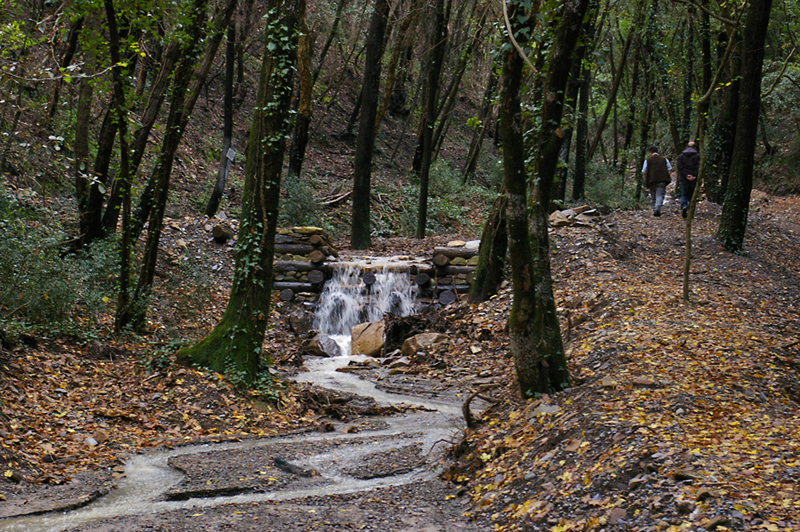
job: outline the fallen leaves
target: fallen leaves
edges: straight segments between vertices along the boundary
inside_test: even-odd
[[[708,530],[769,529],[788,531],[800,527],[800,500],[795,487],[800,480],[800,364],[800,351],[793,342],[800,318],[800,245],[767,236],[773,228],[755,223],[747,228],[756,233],[758,251],[747,257],[717,254],[715,240],[704,238],[716,219],[701,216],[695,227],[697,243],[693,266],[700,273],[693,278],[692,304],[681,302],[679,279],[683,248],[670,240],[679,228],[627,213],[606,221],[614,230],[565,228],[553,232],[559,251],[553,268],[563,327],[569,331],[568,354],[576,386],[563,393],[525,405],[506,403],[507,412],[495,412],[489,421],[466,436],[470,449],[453,470],[463,478],[465,468],[472,470],[473,503],[499,515],[494,530],[597,530],[619,523],[630,529],[646,529],[665,522],[664,530],[685,530],[698,525]],[[591,240],[595,246],[607,245],[626,249],[624,257],[612,249],[604,256],[576,243]],[[476,460],[501,440],[506,451],[488,462]],[[495,372],[514,371],[509,362]],[[489,488],[494,496],[487,506],[485,492]],[[632,235],[639,240],[633,244],[625,241]],[[602,293],[597,289],[602,271]],[[585,300],[579,294],[594,294]]]

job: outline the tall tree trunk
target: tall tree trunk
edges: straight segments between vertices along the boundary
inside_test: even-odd
[[[241,224],[231,291],[227,307],[220,321],[204,340],[179,352],[178,357],[220,372],[234,372],[251,382],[256,379],[261,362],[261,349],[267,324],[273,280],[273,263],[274,241],[277,224],[281,177],[288,126],[287,126],[293,85],[292,74],[296,59],[296,34],[305,11],[305,0],[269,0],[267,8],[276,15],[266,18],[264,52],[253,119],[248,140]]]
[[[131,277],[132,243],[130,232],[131,218],[131,177],[129,171],[129,156],[127,136],[127,112],[125,102],[125,83],[123,73],[123,65],[120,57],[119,42],[119,36],[113,0],[105,0],[104,5],[108,25],[110,58],[112,63],[112,67],[114,115],[120,139],[120,168],[118,178],[121,184],[122,232],[120,251],[120,276],[118,297],[115,320],[115,330],[120,332],[131,310],[130,281]]]
[[[445,11],[445,0],[436,0],[435,17],[432,33],[430,61],[428,66],[427,91],[425,99],[426,105],[422,135],[422,147],[420,171],[419,175],[420,187],[418,202],[418,213],[416,237],[420,239],[425,237],[427,221],[427,211],[429,180],[433,149],[433,138],[440,81],[444,56],[447,34]]]
[[[538,339],[533,326],[535,317],[535,299],[533,271],[533,256],[528,228],[528,175],[525,162],[527,157],[523,137],[523,123],[520,96],[520,91],[524,62],[515,49],[509,46],[503,55],[503,64],[500,85],[499,111],[500,133],[503,155],[504,182],[508,200],[506,209],[509,259],[511,264],[513,297],[508,326],[512,353],[514,358],[518,385],[523,398],[549,391],[549,378],[543,353],[536,349]],[[509,15],[512,21],[518,22],[516,4],[512,4]]]
[[[504,177],[508,197],[507,226],[514,296],[509,321],[509,336],[521,394],[526,397],[561,389],[569,385],[570,380],[557,319],[550,274],[549,249],[546,212],[561,146],[560,130],[564,96],[574,49],[589,0],[572,0],[564,3],[559,23],[547,62],[549,66],[543,86],[542,115],[534,167],[539,182],[534,192],[533,211],[528,219],[527,176],[525,147],[522,132],[522,121],[519,91],[521,83],[523,62],[515,49],[511,48],[504,53],[500,103]],[[509,19],[520,24],[517,4],[513,4]]]
[[[704,171],[700,171],[705,175],[704,184],[705,191],[709,199],[721,205],[727,190],[735,139],[738,131],[737,117],[739,112],[741,85],[741,49],[733,55],[727,68],[730,73],[728,78],[730,82],[723,89],[723,100],[721,108],[711,129],[705,148]],[[739,40],[739,35],[735,34],[728,38]]]
[[[388,0],[376,0],[368,34],[362,91],[362,106],[354,165],[354,182],[352,198],[352,214],[351,245],[352,249],[367,249],[371,246],[370,225],[371,170],[375,136],[375,124],[378,106],[381,68],[381,62],[384,50],[384,38],[390,6]]]
[[[185,98],[182,98],[184,108],[179,112],[181,121],[177,125],[177,139],[179,143],[185,131],[193,112],[194,107],[205,83],[223,37],[225,33],[237,4],[237,0],[227,0],[222,10],[216,13],[209,37],[200,40],[204,47],[199,64],[191,76],[191,80],[186,90]],[[150,216],[151,209],[155,203],[154,198],[160,171],[157,165],[153,170],[140,197],[133,227],[134,235],[138,235],[142,230],[146,221]]]
[[[573,114],[577,106],[583,79],[583,61],[587,51],[592,49],[595,30],[595,23],[597,10],[597,0],[592,0],[589,9],[593,11],[584,23],[582,42],[578,45],[572,58],[572,62],[565,102],[569,114]],[[574,122],[570,122],[565,129],[560,158],[560,164],[554,184],[553,202],[563,203],[566,198],[567,183],[569,175],[569,160],[574,130]]]
[[[171,103],[160,153],[152,176],[153,191],[141,272],[134,294],[132,310],[126,317],[128,322],[122,322],[123,326],[131,325],[136,330],[143,330],[147,309],[146,302],[150,295],[156,268],[160,239],[169,191],[170,179],[175,156],[182,134],[180,127],[185,109],[184,105],[194,66],[202,41],[201,35],[205,21],[205,13],[208,0],[194,0],[190,19],[192,23],[185,28],[186,38],[180,52],[180,60],[175,72],[170,97]]]
[[[604,112],[598,123],[594,138],[587,152],[587,159],[591,159],[595,150],[599,143],[609,115],[616,99],[618,90],[625,70],[628,54],[635,35],[638,30],[635,24],[630,30],[624,45],[617,70],[613,79],[612,86]]]
[[[224,97],[223,138],[219,169],[214,188],[208,202],[205,213],[209,218],[215,215],[219,207],[227,180],[230,164],[233,158],[232,147],[233,119],[233,91],[236,57],[236,23],[232,21],[228,25],[226,52]]]
[[[579,93],[579,103],[578,120],[576,129],[575,150],[575,170],[573,179],[572,198],[573,201],[579,201],[584,195],[586,174],[588,131],[588,122],[589,98],[591,78],[591,73],[589,69],[582,69]]]
[[[500,194],[491,207],[487,221],[484,226],[479,250],[478,259],[470,289],[469,298],[469,303],[477,303],[488,300],[491,296],[497,293],[502,282],[508,244],[508,236],[506,230],[506,210],[508,200],[504,189],[501,189]]]
[[[312,115],[313,96],[312,91],[314,82],[311,70],[311,40],[306,21],[301,20],[301,32],[298,42],[298,71],[299,93],[295,118],[293,139],[290,148],[288,170],[289,174],[296,176],[300,175],[309,137],[309,131]]]
[[[685,42],[686,58],[685,67],[686,71],[685,75],[683,97],[683,116],[681,132],[681,138],[684,143],[690,141],[689,136],[691,121],[691,114],[693,109],[692,96],[694,89],[695,55],[694,39],[695,9],[690,3],[687,10],[687,23],[685,33],[686,37]]]
[[[87,245],[104,234],[102,223],[101,211],[103,195],[100,188],[100,184],[90,169],[90,152],[89,141],[91,114],[94,92],[94,86],[90,76],[95,72],[97,65],[97,58],[94,47],[88,47],[84,54],[84,70],[88,75],[80,80],[79,96],[75,122],[75,149],[76,195],[78,205],[79,221],[79,232],[78,247],[82,247]],[[97,30],[99,21],[97,12],[88,15],[87,26],[89,32],[93,33]]]
[[[131,176],[136,174],[144,154],[150,134],[158,116],[165,98],[178,56],[180,48],[177,42],[173,41],[167,45],[159,71],[151,86],[146,107],[141,117],[139,127],[133,136],[133,140],[130,170]],[[114,232],[117,226],[120,200],[118,180],[112,180],[106,208],[103,218],[103,226],[107,232]],[[99,177],[107,174],[110,158],[102,154],[109,154],[113,145],[115,131],[103,132],[107,129],[105,122],[101,130],[100,141],[95,166],[95,171]]]
[[[317,66],[314,70],[313,75],[313,80],[316,81],[319,75],[330,47],[336,35],[344,8],[349,0],[339,0],[331,27],[331,29],[327,39],[320,51]]]
[[[737,117],[737,131],[733,151],[728,187],[726,193],[719,225],[718,237],[724,248],[730,252],[741,252],[743,248],[753,177],[754,154],[757,138],[764,47],[771,8],[772,0],[762,0],[750,3],[745,29],[742,58],[739,107]]]
[[[537,178],[533,193],[535,198],[531,220],[532,249],[534,260],[532,264],[536,310],[536,340],[547,363],[550,390],[561,390],[569,386],[571,381],[561,335],[556,309],[550,265],[550,247],[548,231],[548,218],[552,187],[558,164],[563,136],[561,127],[565,94],[571,68],[571,59],[582,28],[582,23],[590,0],[573,0],[564,4],[562,15],[548,61],[549,65],[544,86],[544,94],[538,152],[535,169]]]

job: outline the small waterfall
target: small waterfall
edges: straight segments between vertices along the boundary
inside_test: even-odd
[[[417,312],[417,302],[418,288],[412,281],[409,273],[391,271],[386,267],[374,272],[366,272],[374,275],[374,281],[367,285],[363,278],[365,272],[362,265],[355,263],[345,263],[335,266],[333,277],[326,283],[318,303],[314,321],[314,328],[335,339],[342,345],[339,338],[346,338],[347,346],[345,354],[349,353],[350,329],[359,323],[379,321],[387,312],[398,316],[407,316]]]

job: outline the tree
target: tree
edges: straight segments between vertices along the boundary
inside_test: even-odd
[[[370,22],[370,27],[367,39],[364,78],[361,94],[362,101],[358,135],[354,165],[354,181],[352,199],[351,248],[356,249],[367,249],[371,246],[370,227],[371,168],[375,136],[374,127],[378,110],[381,64],[384,48],[384,37],[389,11],[389,0],[376,0]]]
[[[255,381],[261,362],[261,348],[269,314],[273,277],[274,238],[277,226],[280,186],[286,140],[289,130],[288,121],[296,56],[297,31],[305,10],[305,0],[268,0],[263,57],[253,118],[248,140],[242,212],[231,291],[227,307],[220,321],[207,337],[197,344],[179,351],[178,357],[220,372],[235,372],[249,382]]]
[[[233,109],[233,91],[236,56],[236,24],[232,21],[228,25],[226,51],[225,70],[223,136],[223,140],[217,179],[205,211],[206,215],[210,218],[216,214],[223,194],[232,157]]]
[[[446,23],[450,2],[446,11],[444,0],[437,0],[435,6],[435,14],[432,32],[431,46],[425,86],[425,109],[422,119],[421,161],[419,174],[420,186],[418,209],[418,219],[416,237],[420,239],[425,237],[427,221],[427,211],[429,179],[433,150],[433,137],[440,80],[445,53],[445,45],[447,36]]]
[[[728,184],[719,225],[718,237],[724,248],[730,252],[742,252],[753,182],[753,168],[761,98],[760,94],[765,43],[772,0],[762,0],[750,3],[745,28],[742,54],[740,90],[736,136],[734,143]]]
[[[147,201],[151,203],[149,213],[148,228],[142,266],[132,303],[118,315],[118,326],[122,327],[132,325],[137,329],[142,329],[147,309],[145,302],[150,294],[155,273],[161,233],[169,191],[173,164],[176,152],[182,136],[181,124],[183,120],[183,113],[187,112],[185,102],[198,50],[202,45],[202,32],[207,4],[207,0],[193,0],[191,8],[187,15],[186,33],[180,53],[180,60],[174,76],[171,94],[171,101],[164,139],[149,185],[152,189],[152,194]]]
[[[549,203],[550,189],[557,165],[561,146],[561,117],[565,90],[571,63],[571,58],[589,0],[571,0],[563,3],[557,30],[550,47],[550,55],[546,63],[550,65],[542,89],[542,111],[540,131],[536,137],[535,173],[539,181],[530,213],[528,207],[528,174],[520,94],[524,62],[520,52],[506,43],[500,93],[500,131],[503,153],[504,182],[508,199],[506,211],[509,254],[514,295],[509,321],[509,337],[521,394],[526,397],[561,389],[569,385],[569,377],[553,299],[545,209]],[[512,1],[508,20],[518,37],[527,29],[519,23],[531,24],[537,13],[525,14],[520,4]]]

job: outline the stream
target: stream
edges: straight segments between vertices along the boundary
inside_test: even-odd
[[[69,511],[0,519],[0,531],[53,532],[68,530],[124,530],[124,520],[190,509],[196,512],[232,504],[256,505],[279,501],[302,501],[310,498],[362,493],[372,490],[434,481],[438,474],[443,453],[457,438],[463,427],[460,402],[382,391],[374,384],[348,372],[336,371],[352,362],[363,360],[363,355],[330,357],[306,361],[307,371],[297,375],[294,380],[332,390],[372,398],[380,405],[414,405],[405,415],[369,418],[368,426],[337,423],[335,432],[316,432],[269,438],[257,438],[227,443],[191,445],[133,455],[126,460],[124,476],[109,493],[80,508]],[[289,474],[271,467],[273,458],[284,455],[301,470],[314,472],[311,476]],[[222,481],[214,473],[231,470]],[[118,523],[110,528],[101,527],[104,522]],[[445,527],[430,530],[451,530]]]

